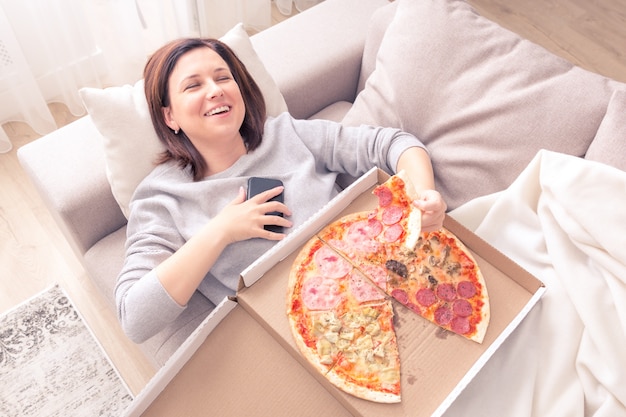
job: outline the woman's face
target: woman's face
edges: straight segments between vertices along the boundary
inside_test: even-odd
[[[208,145],[216,145],[222,142],[227,143],[232,140],[242,140],[239,131],[245,116],[245,105],[238,85],[235,81],[226,62],[214,51],[207,47],[200,47],[192,50],[181,56],[175,66],[169,78],[169,90],[170,106],[163,108],[166,123],[172,130],[183,130],[196,148],[200,150]]]

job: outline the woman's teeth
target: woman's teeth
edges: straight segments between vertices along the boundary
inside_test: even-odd
[[[226,112],[230,109],[229,108],[228,106],[223,106],[216,108],[207,113],[207,115],[211,116],[220,113]]]

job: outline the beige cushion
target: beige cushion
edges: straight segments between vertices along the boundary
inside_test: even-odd
[[[626,171],[626,90],[616,90],[613,95],[610,102],[604,118],[597,132],[594,140],[591,144],[585,156],[586,159],[602,162],[620,169]]]
[[[128,219],[130,200],[137,186],[154,167],[154,162],[158,154],[164,149],[153,127],[143,89],[143,79],[134,84],[103,89],[85,88],[80,90],[81,97],[98,131],[102,134],[106,161],[107,175],[114,196],[124,214]],[[258,83],[265,97],[268,115],[277,115],[288,110],[286,104],[280,91],[254,50],[247,34],[240,23],[220,39],[232,48]]]
[[[581,69],[479,15],[462,0],[398,0],[396,13],[386,32],[377,55],[376,67],[343,122],[351,126],[363,123],[399,127],[416,135],[427,145],[433,161],[437,186],[451,209],[472,198],[506,188],[541,148],[583,156],[597,131],[612,93],[619,83]]]
[[[364,88],[366,82],[375,69],[376,63],[376,57],[386,30],[393,19],[397,8],[397,3],[395,1],[386,6],[379,8],[372,16],[368,29],[362,58],[361,71],[359,77],[358,88],[357,92],[361,92]]]

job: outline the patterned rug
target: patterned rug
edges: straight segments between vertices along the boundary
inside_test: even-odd
[[[0,317],[0,417],[40,417],[119,416],[132,400],[131,393],[118,374],[63,290],[58,286],[53,286],[13,309]]]

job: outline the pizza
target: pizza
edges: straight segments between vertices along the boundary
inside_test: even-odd
[[[435,325],[474,342],[482,343],[490,318],[488,292],[481,271],[471,254],[459,239],[446,229],[426,233],[421,231],[421,212],[411,204],[418,196],[404,173],[400,172],[372,190],[378,198],[378,205],[374,210],[349,214],[327,225],[306,243],[296,257],[290,271],[287,299],[287,314],[296,345],[307,360],[334,385],[346,392],[367,400],[389,403],[401,401],[400,372],[400,358],[393,324],[394,302],[399,303]]]

